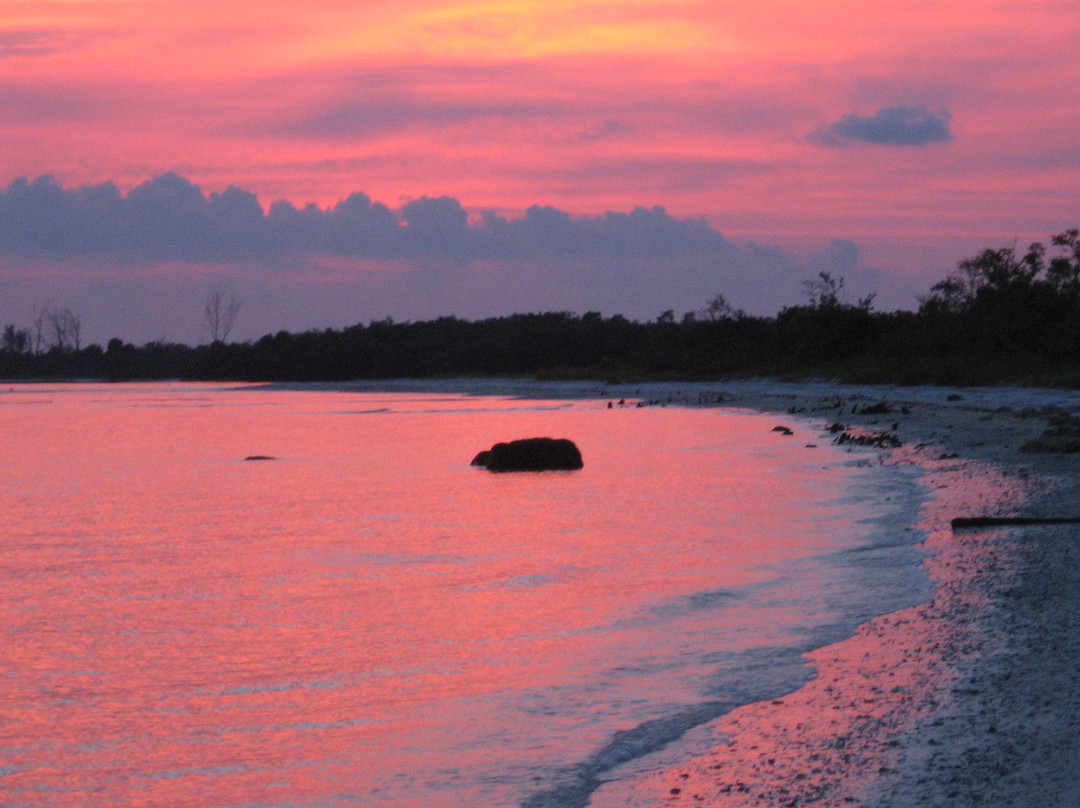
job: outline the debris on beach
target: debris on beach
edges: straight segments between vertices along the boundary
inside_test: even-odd
[[[902,441],[896,434],[889,432],[855,431],[851,429],[846,429],[833,440],[836,445],[848,445],[863,446],[886,449],[898,448],[903,445]]]
[[[989,527],[1012,526],[1080,524],[1080,517],[1006,517],[982,516],[980,517],[959,517],[951,519],[951,526],[954,530],[959,529],[969,529]]]

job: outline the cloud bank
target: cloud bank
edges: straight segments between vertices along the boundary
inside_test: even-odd
[[[67,190],[50,176],[15,181],[0,194],[0,256],[44,258],[93,257],[142,262],[172,260],[207,262],[272,260],[301,255],[331,255],[364,258],[440,259],[460,265],[483,259],[530,259],[548,257],[664,259],[690,255],[734,256],[739,250],[701,219],[676,219],[660,207],[637,207],[627,213],[610,211],[600,216],[576,217],[550,206],[531,206],[521,218],[511,219],[486,211],[473,219],[457,199],[423,197],[406,203],[397,212],[357,191],[328,209],[312,205],[298,208],[288,201],[277,201],[265,212],[254,194],[234,186],[206,196],[199,187],[176,173],[166,173],[140,184],[124,196],[113,182]]]
[[[751,243],[736,245],[701,218],[677,218],[658,206],[577,217],[555,207],[534,205],[514,219],[489,211],[469,211],[454,197],[418,197],[395,210],[358,192],[328,207],[276,201],[265,210],[254,194],[235,186],[209,195],[179,174],[167,173],[142,183],[124,195],[113,182],[67,189],[50,176],[17,180],[0,192],[0,322],[24,323],[47,301],[72,308],[84,319],[87,340],[103,342],[115,336],[137,342],[159,339],[198,342],[201,304],[209,289],[225,288],[245,301],[234,338],[249,339],[282,330],[340,327],[387,316],[411,321],[450,315],[476,319],[525,311],[597,311],[648,320],[671,308],[677,316],[702,308],[717,292],[750,313],[772,313],[803,298],[802,281],[824,269],[845,275],[856,292],[874,278],[853,242],[833,239],[820,254],[798,259],[775,247]]]
[[[891,146],[920,146],[935,143],[949,142],[953,137],[949,127],[951,116],[947,109],[932,110],[921,106],[894,106],[881,109],[869,116],[850,114],[814,133],[811,140],[825,146],[842,146],[857,142]]]

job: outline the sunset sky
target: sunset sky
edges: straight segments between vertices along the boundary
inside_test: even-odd
[[[1080,9],[1075,0],[728,2],[724,0],[401,0],[385,4],[340,0],[5,0],[0,5],[0,214],[18,209],[43,224],[30,245],[21,224],[0,237],[0,322],[25,324],[43,304],[66,305],[81,313],[89,339],[199,341],[199,304],[211,287],[224,287],[245,302],[236,336],[342,325],[382,317],[483,316],[538,309],[597,310],[647,319],[670,307],[680,314],[720,291],[737,307],[764,314],[800,300],[800,281],[823,269],[844,275],[854,293],[877,292],[880,308],[908,307],[961,258],[985,247],[1027,243],[1080,224]],[[151,234],[140,234],[136,251],[51,232],[49,207],[91,197],[78,189],[111,183],[133,209],[153,191],[189,197],[217,222],[226,188],[240,208],[254,196],[265,214],[278,199],[326,213],[356,192],[412,229],[403,207],[428,216],[425,246],[390,251],[316,243],[266,251],[156,249]],[[491,247],[493,228],[519,223],[533,205],[533,222],[569,221],[569,228],[533,227],[535,239],[592,228],[593,246]],[[452,246],[461,216],[484,248]],[[683,247],[659,244],[672,233]]]

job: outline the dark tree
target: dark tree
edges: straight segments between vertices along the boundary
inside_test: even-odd
[[[208,293],[203,310],[203,322],[209,332],[211,342],[225,341],[231,332],[242,305],[241,301],[230,294],[228,296],[221,288],[214,288]]]

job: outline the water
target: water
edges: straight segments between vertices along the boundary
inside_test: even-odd
[[[525,401],[506,398],[173,384],[15,386],[0,393],[4,462],[0,535],[0,806],[508,806],[583,805],[600,779],[633,775],[626,762],[693,742],[687,731],[738,704],[790,691],[809,675],[799,654],[849,631],[858,621],[911,600],[920,592],[911,537],[898,533],[910,515],[914,482],[873,468],[867,453],[842,453],[804,424],[792,438],[772,432],[776,418],[737,411],[615,407],[596,401]],[[496,475],[468,465],[474,454],[496,441],[538,435],[573,438],[582,450],[586,468],[576,472]]]

